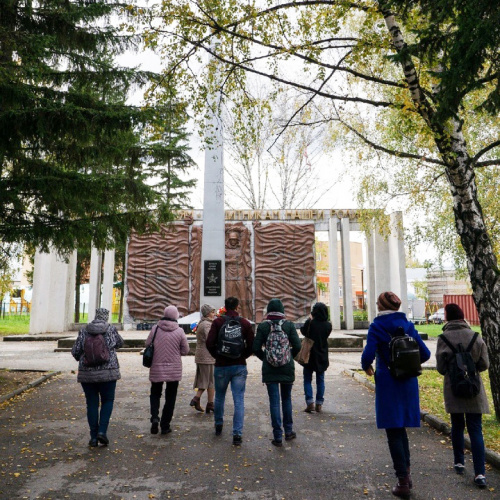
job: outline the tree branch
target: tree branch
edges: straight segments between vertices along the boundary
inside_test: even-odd
[[[473,164],[477,163],[478,159],[493,148],[500,146],[500,140],[497,140],[481,150],[473,157],[471,161]]]

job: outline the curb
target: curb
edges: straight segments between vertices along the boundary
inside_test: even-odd
[[[420,413],[421,420],[438,431],[448,436],[451,434],[451,429],[450,425],[439,418],[431,414],[421,410]],[[344,369],[343,374],[354,379],[359,383],[372,390],[375,391],[375,384],[368,380],[367,378],[351,369]],[[500,469],[500,454],[485,447],[485,455],[486,461],[495,467]],[[470,439],[465,435],[465,447],[470,450],[471,446]]]
[[[20,388],[6,395],[0,397],[0,404],[22,393],[27,390],[37,386],[41,384],[51,378],[62,373],[60,370],[55,372],[51,372]]]

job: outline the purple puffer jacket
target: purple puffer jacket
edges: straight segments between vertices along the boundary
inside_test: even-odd
[[[186,356],[189,352],[189,347],[186,336],[182,328],[180,328],[176,321],[161,319],[151,331],[146,341],[146,348],[151,342],[156,329],[158,329],[154,342],[154,353],[152,365],[149,374],[149,381],[156,382],[181,381],[182,377],[182,363],[181,356]]]

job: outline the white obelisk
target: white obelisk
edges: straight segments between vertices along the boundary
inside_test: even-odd
[[[205,153],[204,191],[203,214],[203,229],[201,263],[201,278],[200,307],[207,303],[217,308],[224,305],[225,293],[225,219],[224,196],[224,173],[222,123],[220,116],[221,93],[218,89],[212,96],[210,115],[207,121],[207,144]]]

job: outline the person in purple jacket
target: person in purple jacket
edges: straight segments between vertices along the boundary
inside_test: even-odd
[[[377,428],[386,430],[389,448],[398,482],[391,492],[396,496],[407,499],[410,495],[410,490],[413,486],[410,473],[410,454],[408,436],[405,427],[420,427],[419,387],[417,377],[400,380],[394,378],[389,371],[388,363],[390,358],[389,344],[398,327],[402,327],[406,334],[414,338],[418,343],[421,363],[430,359],[430,352],[420,337],[413,324],[408,320],[403,312],[398,311],[401,305],[401,300],[392,292],[384,292],[379,295],[377,302],[379,313],[369,327],[366,344],[361,359],[362,369],[370,376],[375,375],[376,394],[375,403]],[[372,364],[376,357],[376,371],[374,371]]]
[[[179,312],[175,306],[169,306],[164,309],[164,315],[152,329],[146,341],[146,348],[154,340],[154,352],[152,364],[150,368],[149,377],[151,384],[150,400],[151,418],[151,434],[157,434],[160,426],[162,434],[167,434],[171,432],[170,424],[174,410],[179,382],[182,378],[182,363],[181,356],[186,356],[189,352],[189,347],[186,336],[183,330],[178,324]],[[160,401],[164,382],[166,383],[165,396],[165,402],[160,420],[159,415]]]

